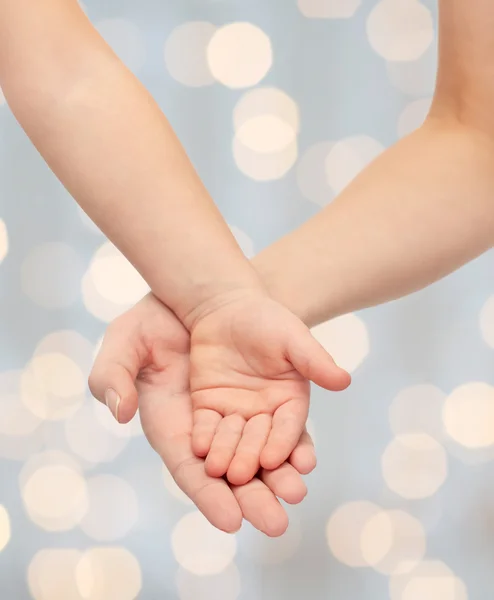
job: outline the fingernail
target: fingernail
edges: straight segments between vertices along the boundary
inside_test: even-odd
[[[118,421],[118,414],[119,408],[121,401],[120,397],[115,390],[109,388],[105,394],[105,401],[107,406],[110,410],[116,420]]]

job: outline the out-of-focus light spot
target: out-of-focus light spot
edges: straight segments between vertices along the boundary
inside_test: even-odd
[[[319,325],[312,329],[313,335],[325,348],[332,356],[338,365],[350,372],[355,371],[362,363],[369,353],[370,343],[366,325],[360,318],[353,314],[348,314]]]
[[[81,528],[88,536],[97,541],[104,542],[113,541],[125,537],[138,521],[139,509],[136,493],[130,485],[120,478],[113,475],[98,475],[88,480],[87,484],[88,496],[88,509],[80,524]]]
[[[95,548],[85,552],[77,565],[75,574],[78,590],[84,600],[134,600],[139,597],[142,586],[142,577],[141,568],[137,559],[127,549],[118,547],[108,547],[106,548]]]
[[[465,585],[451,570],[447,565],[439,561],[424,561],[417,566],[413,571],[405,575],[401,575],[393,576],[390,580],[390,600],[468,600],[468,594]]]
[[[476,382],[463,385],[455,389],[445,401],[443,411],[444,426],[450,437],[458,443],[468,448],[485,448],[494,445],[494,387],[482,382]]]
[[[352,17],[361,5],[361,0],[298,0],[298,5],[299,9],[304,16],[308,18],[321,19],[346,19]]]
[[[5,222],[0,218],[0,264],[4,260],[7,255],[9,248],[9,241],[7,229]],[[0,94],[0,106],[1,104],[1,92]]]
[[[211,73],[215,79],[224,85],[231,88],[242,88],[257,85],[265,76],[271,68],[273,59],[270,39],[262,29],[250,23],[244,22],[236,22],[224,26],[216,30],[212,36],[207,48],[207,59]]]
[[[75,574],[76,568],[81,558],[82,554],[78,551],[74,549],[44,549],[36,554],[29,565],[27,577],[29,589],[32,597],[36,600],[82,600],[76,584]]]
[[[11,536],[11,528],[9,515],[7,511],[4,506],[0,505],[0,553],[6,547],[10,540]]]
[[[212,74],[207,59],[207,48],[217,28],[213,24],[206,22],[187,22],[175,28],[166,41],[164,52],[164,58],[166,66],[171,76],[181,84],[192,87],[206,86],[214,83],[215,79]]]
[[[39,425],[41,420],[30,412],[20,400],[20,391],[22,371],[9,371],[0,373],[0,435],[11,436],[27,436],[33,433]]]
[[[172,549],[177,562],[186,570],[196,575],[214,575],[226,569],[234,559],[236,552],[236,541],[235,537],[215,529],[200,512],[193,512],[182,517],[175,527],[172,534]]]
[[[418,0],[381,0],[370,13],[367,22],[367,34],[372,48],[384,58],[390,61],[413,61],[421,57],[427,50],[434,40],[434,26],[431,11]]]
[[[79,366],[70,358],[63,354],[54,352],[34,356],[23,372],[21,379],[21,399],[25,406],[39,419],[58,420],[66,418],[75,412],[84,400],[86,389],[86,380]]]
[[[107,242],[97,250],[85,275],[82,284],[83,300],[87,310],[96,317],[104,321],[109,322],[135,304],[149,291],[149,287],[140,275],[118,250],[111,243]]]
[[[426,554],[426,535],[422,523],[407,513],[400,510],[391,511],[383,511],[370,518],[364,526],[361,537],[362,554],[369,566],[382,573],[389,575],[407,573],[417,566]]]
[[[387,485],[393,491],[404,498],[411,499],[420,499],[429,497],[435,494],[444,483],[446,479],[448,470],[447,457],[445,450],[437,441],[428,435],[417,433],[397,436],[387,447],[382,458],[382,472]]]
[[[326,537],[328,545],[333,555],[342,563],[351,567],[367,567],[368,563],[362,552],[362,545],[361,540],[364,529],[370,519],[379,515],[382,511],[380,507],[372,503],[364,501],[350,502],[341,506],[333,513],[328,521],[326,528]]]
[[[67,531],[78,525],[88,508],[88,497],[86,483],[79,471],[65,464],[48,463],[38,468],[28,475],[21,476],[21,493],[24,504],[30,518],[36,525],[48,531]]]
[[[122,451],[128,443],[129,437],[119,436],[113,435],[99,420],[95,419],[94,410],[89,404],[83,406],[71,417],[64,423],[65,437],[71,451],[89,463],[94,465],[100,463],[113,461]]]
[[[494,348],[494,296],[491,296],[486,302],[483,307],[480,314],[480,327],[482,336],[484,340],[489,347]]]
[[[296,142],[292,143],[280,152],[271,154],[263,153],[258,153],[244,146],[236,136],[233,143],[233,155],[238,168],[246,176],[256,181],[269,181],[281,179],[287,174],[296,162],[298,154],[298,150]]]

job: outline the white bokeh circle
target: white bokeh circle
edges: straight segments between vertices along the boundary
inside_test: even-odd
[[[445,399],[443,410],[443,418],[445,430],[453,440],[465,447],[474,449],[485,448],[494,445],[494,387],[482,382],[471,382],[458,387]]]
[[[215,82],[207,60],[207,48],[217,28],[216,26],[208,22],[196,21],[198,22],[187,22],[178,26],[172,31],[165,44],[164,55],[165,64],[170,75],[181,84],[191,87],[198,87],[210,85]]]
[[[326,539],[330,550],[337,560],[346,565],[354,568],[367,567],[369,566],[367,561],[363,554],[362,547],[362,535],[367,524],[370,520],[380,514],[382,510],[378,505],[365,501],[354,501],[342,505],[335,510],[328,521],[326,527]],[[391,539],[391,533],[389,530],[386,538],[390,541],[385,543],[389,544]]]
[[[300,11],[306,18],[321,19],[347,19],[353,17],[357,10],[361,6],[362,0],[298,0],[297,4]]]
[[[0,552],[2,552],[8,544],[10,540],[11,536],[11,527],[9,514],[4,506],[0,504]]]
[[[234,22],[219,28],[215,31],[207,47],[207,61],[211,72],[215,80],[232,89],[250,87],[256,85],[264,78],[272,66],[273,58],[270,39],[264,31],[251,23],[245,22]]]
[[[27,579],[31,597],[35,600],[81,600],[76,581],[76,568],[82,556],[81,552],[75,549],[50,548],[41,550],[34,556],[29,565],[27,575]]]
[[[173,553],[180,566],[196,575],[214,575],[226,569],[234,559],[236,552],[236,541],[235,537],[215,529],[200,512],[191,512],[182,517],[173,530],[171,538]]]
[[[20,396],[23,403],[38,419],[55,421],[65,419],[74,413],[84,401],[86,392],[86,377],[78,364],[70,357],[59,352],[48,352],[35,355],[25,368],[21,377]]]
[[[134,600],[139,597],[142,586],[142,571],[138,560],[130,551],[122,547],[96,547],[84,553],[76,566],[75,577],[80,595],[85,600]]]
[[[364,560],[377,571],[386,575],[403,574],[408,572],[417,566],[424,557],[426,552],[426,534],[422,523],[416,518],[401,510],[390,510],[380,512],[369,519],[363,528],[360,541]]]
[[[8,234],[7,227],[4,221],[0,218],[0,264],[4,260],[8,253],[9,247],[9,239]]]
[[[389,582],[390,600],[468,600],[468,594],[464,583],[453,572],[446,564],[440,561],[432,560],[425,560],[418,565],[410,573],[403,575],[398,575],[391,577]]]
[[[87,310],[96,317],[104,321],[109,322],[139,301],[149,291],[149,287],[137,271],[123,255],[109,242],[105,242],[96,252],[83,278],[82,288],[83,300]]]
[[[236,132],[240,129],[249,121],[263,115],[273,115],[290,126],[291,129],[298,133],[300,128],[300,117],[298,105],[288,94],[279,88],[271,87],[258,87],[243,94],[235,106],[233,114],[233,118],[234,128]]]
[[[359,317],[354,314],[348,314],[326,322],[311,329],[314,336],[332,356],[338,365],[349,372],[355,371],[362,363],[368,355],[370,350],[370,343],[369,336],[366,325]]]
[[[242,173],[253,180],[262,182],[282,179],[290,170],[296,162],[298,155],[298,150],[297,143],[293,142],[283,150],[272,154],[262,153],[258,153],[244,146],[236,136],[233,142],[233,154],[236,165]]]
[[[88,496],[86,483],[79,470],[73,468],[66,464],[58,464],[54,463],[41,466],[25,477],[23,484],[21,479],[21,493],[23,502],[30,519],[41,528],[47,531],[59,532],[71,530],[78,525],[86,512],[88,507]]]
[[[446,452],[441,444],[429,435],[422,433],[400,435],[394,438],[384,451],[381,462],[383,477],[388,487],[401,497],[413,500],[427,498],[434,495],[439,490],[446,480],[448,471],[448,464]]]
[[[372,48],[381,56],[389,61],[413,61],[419,59],[433,43],[434,37],[434,25],[431,11],[418,0],[380,0],[371,12],[367,21],[367,34]]]
[[[327,180],[334,193],[338,194],[346,188],[357,175],[384,151],[384,147],[377,140],[365,135],[360,135],[342,139],[335,143],[330,150],[325,161],[325,167]]]
[[[5,436],[28,436],[34,432],[39,426],[41,419],[33,414],[20,400],[20,392],[22,376],[22,371],[8,371],[0,373],[0,435]]]

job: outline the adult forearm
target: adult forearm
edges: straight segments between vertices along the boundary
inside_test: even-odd
[[[254,261],[271,294],[286,305],[311,326],[337,315],[397,298],[422,288],[446,275],[488,249],[494,241],[494,145],[475,132],[462,126],[429,122],[419,130],[386,152],[360,175],[333,203],[301,227],[261,253]]]
[[[42,3],[14,0],[3,4],[0,13],[9,23],[0,27],[8,38],[0,42],[0,82],[14,114],[49,165],[82,207],[139,270],[156,294],[183,319],[198,305],[221,292],[260,285],[257,275],[242,254],[229,230],[194,170],[168,122],[146,90],[115,56],[91,25],[74,0],[48,0]]]

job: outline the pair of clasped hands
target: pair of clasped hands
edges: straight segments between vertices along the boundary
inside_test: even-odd
[[[126,423],[134,417],[138,408],[144,432],[150,444],[160,456],[179,486],[213,525],[232,534],[240,529],[243,517],[268,536],[282,535],[288,526],[288,516],[277,498],[291,504],[300,503],[308,492],[301,476],[310,473],[317,464],[313,444],[305,428],[310,401],[310,381],[329,390],[343,390],[350,384],[350,376],[336,364],[303,323],[287,309],[260,291],[225,294],[183,323],[152,293],[109,325],[89,379],[90,388],[94,396],[107,404],[119,423]]]

